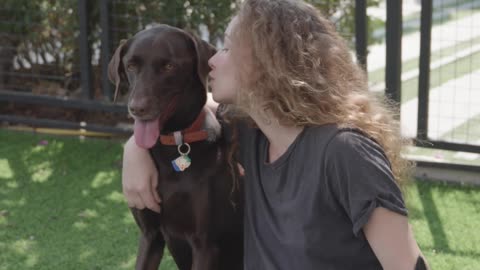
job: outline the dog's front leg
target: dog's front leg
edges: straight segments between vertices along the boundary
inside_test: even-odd
[[[165,244],[162,237],[160,231],[157,235],[146,235],[142,234],[140,238],[139,248],[137,258],[136,266],[136,270],[158,270],[161,261],[163,256],[163,252]]]
[[[217,246],[210,241],[204,236],[194,236],[191,242],[193,259],[192,270],[218,270],[218,259],[219,251]]]
[[[136,270],[157,270],[162,259],[165,245],[165,241],[160,229],[160,215],[148,209],[143,210],[131,209],[133,215],[137,224],[141,230],[136,265]]]

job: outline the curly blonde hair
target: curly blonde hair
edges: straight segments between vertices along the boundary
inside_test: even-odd
[[[239,76],[240,88],[237,92],[235,107],[244,112],[255,109],[261,108],[265,115],[273,115],[282,125],[295,126],[307,126],[334,123],[342,127],[357,128],[382,146],[391,164],[393,173],[398,183],[405,181],[412,164],[400,156],[402,148],[411,142],[401,137],[399,122],[395,116],[392,104],[369,91],[366,72],[354,62],[344,39],[339,35],[330,21],[321,15],[320,11],[303,1],[291,0],[244,0],[235,17],[236,21],[230,34],[232,56],[237,63],[245,63],[246,59],[249,64],[239,65]]]

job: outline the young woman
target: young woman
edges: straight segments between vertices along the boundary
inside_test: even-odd
[[[240,124],[235,136],[238,152],[236,156],[245,173],[245,269],[414,269],[418,258],[422,256],[407,220],[407,210],[401,193],[400,184],[410,164],[399,156],[405,142],[400,138],[399,125],[386,105],[368,91],[365,73],[354,63],[345,43],[328,20],[321,16],[318,10],[302,1],[288,0],[245,0],[226,30],[224,48],[210,59],[210,82],[213,98],[228,110],[234,107],[236,114],[225,114],[241,122],[250,122],[254,125]],[[157,181],[157,173],[148,153],[140,148],[130,139],[126,145],[124,155],[123,186],[126,199],[131,207],[148,208],[158,212],[161,200],[154,191]]]

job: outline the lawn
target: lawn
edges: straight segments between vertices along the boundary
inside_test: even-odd
[[[38,270],[75,269],[132,269],[135,260],[138,231],[122,197],[120,174],[122,143],[117,140],[81,140],[73,138],[47,136],[0,130],[0,270],[34,269]],[[432,268],[436,270],[458,269],[467,270],[480,269],[480,215],[480,188],[415,181],[406,188],[406,197],[416,237]],[[168,256],[162,265],[161,270],[176,269]]]

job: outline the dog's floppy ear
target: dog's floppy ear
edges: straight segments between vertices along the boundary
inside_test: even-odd
[[[207,78],[209,71],[210,73],[210,68],[208,64],[208,60],[217,52],[214,46],[196,36],[195,34],[187,32],[193,42],[195,46],[197,57],[197,72],[200,79],[206,89],[207,83]]]
[[[117,48],[108,66],[108,77],[111,82],[115,84],[114,102],[116,101],[118,94],[120,83],[121,81],[126,79],[126,76],[124,68],[122,63],[122,59],[126,51],[127,44],[127,40],[124,39],[120,41],[120,45]]]

